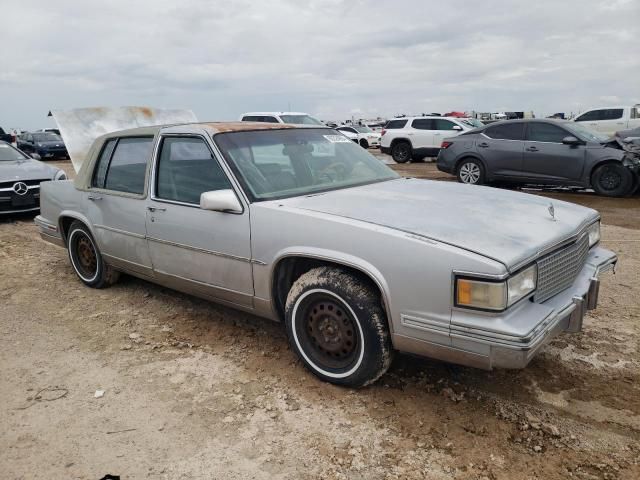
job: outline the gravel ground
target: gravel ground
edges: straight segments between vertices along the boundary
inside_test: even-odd
[[[488,372],[399,355],[389,371],[377,384],[362,390],[341,389],[316,380],[290,352],[282,326],[126,276],[113,288],[97,291],[83,287],[72,272],[65,251],[40,240],[30,216],[0,220],[0,365],[0,468],[9,479],[56,478],[98,479],[109,473],[123,478],[306,479],[442,478],[453,479],[640,479],[640,304],[640,221],[637,197],[609,202],[589,194],[544,193],[603,208],[603,244],[620,254],[618,271],[603,278],[599,308],[587,316],[583,334],[560,336],[524,370]],[[429,162],[400,166],[404,174],[429,178],[441,176]]]

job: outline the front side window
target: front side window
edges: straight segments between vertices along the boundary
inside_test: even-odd
[[[205,141],[198,137],[165,137],[161,143],[156,176],[156,198],[161,199],[199,205],[201,194],[205,192],[232,188],[227,176],[213,156]]]
[[[431,119],[415,119],[417,120],[413,120],[411,125],[414,129],[427,130],[434,130],[435,124],[434,126],[434,121]]]
[[[435,130],[453,130],[456,125],[454,122],[448,120],[442,119],[435,119],[434,122],[435,126]]]
[[[249,197],[254,201],[258,201],[292,197],[396,179],[398,175],[383,163],[337,131],[324,129],[299,129],[218,133],[214,138],[230,166],[242,184]]]
[[[494,139],[509,140],[524,140],[524,128],[525,124],[521,122],[515,123],[505,123],[492,126],[484,130],[484,134],[490,138]]]
[[[126,193],[138,194],[140,195],[144,193],[146,166],[151,153],[153,142],[153,137],[130,137],[119,139],[116,144],[107,169],[103,188]]]
[[[562,139],[570,135],[562,128],[546,123],[536,123],[538,122],[528,124],[528,140],[532,141],[554,143],[562,143]]]

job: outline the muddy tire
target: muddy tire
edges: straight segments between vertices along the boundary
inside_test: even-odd
[[[373,383],[386,372],[392,361],[393,351],[384,311],[379,293],[364,281],[353,274],[331,267],[318,267],[302,275],[294,284],[288,294],[285,309],[286,329],[290,344],[308,369],[322,380],[342,386],[360,387]]]
[[[391,155],[394,161],[398,163],[405,163],[412,159],[412,148],[410,143],[406,141],[397,141],[391,148]]]
[[[67,236],[67,246],[70,262],[76,274],[84,284],[92,288],[104,288],[116,283],[119,277],[119,272],[115,270],[110,266],[105,263],[99,251],[96,243],[87,227],[82,222],[74,221],[70,227]]]
[[[485,183],[485,175],[484,168],[481,162],[472,158],[466,158],[461,160],[458,166],[456,173],[459,182],[474,185],[481,185]]]
[[[605,196],[616,197],[621,197],[631,193],[634,185],[634,180],[632,172],[627,168],[620,164],[616,163],[607,163],[596,168],[592,175],[591,180],[592,187],[597,194]]]
[[[367,149],[369,148],[369,144],[367,140],[365,139],[361,139],[359,143],[362,148]]]

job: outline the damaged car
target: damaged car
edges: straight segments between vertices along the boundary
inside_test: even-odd
[[[618,197],[632,194],[637,189],[640,170],[640,155],[625,144],[601,133],[593,131],[579,123],[548,119],[531,119],[497,122],[444,140],[437,160],[437,169],[457,176],[461,183],[480,185],[492,183],[590,188],[600,195]]]
[[[600,246],[600,217],[596,211],[573,204],[511,191],[402,177],[334,129],[266,123],[234,122],[150,126],[108,133],[93,142],[74,182],[45,182],[42,187],[42,213],[35,219],[43,239],[67,249],[70,263],[81,282],[92,288],[105,288],[117,281],[121,272],[284,323],[291,347],[310,371],[325,381],[353,387],[368,385],[386,372],[396,350],[480,368],[523,368],[553,338],[563,332],[581,332],[585,313],[597,306],[601,275],[616,265],[616,255]]]

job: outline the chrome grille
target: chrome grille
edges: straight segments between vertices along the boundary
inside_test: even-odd
[[[534,299],[537,302],[543,302],[571,286],[584,264],[589,250],[589,243],[588,235],[585,234],[576,242],[541,259],[537,263],[538,274],[537,289]]]

